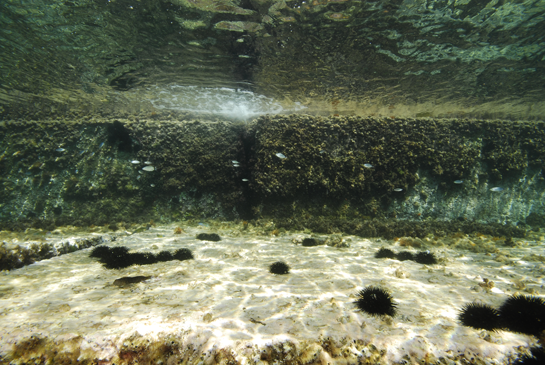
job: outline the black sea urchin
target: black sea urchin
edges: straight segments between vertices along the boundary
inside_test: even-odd
[[[194,258],[192,252],[187,248],[183,248],[176,250],[174,253],[174,258],[181,261],[192,259]]]
[[[464,305],[460,311],[458,318],[462,325],[478,329],[482,329],[492,331],[500,328],[500,318],[497,310],[491,306],[485,304],[475,303],[471,303]]]
[[[174,259],[174,258],[171,252],[167,251],[161,251],[156,255],[157,261],[162,262],[170,261]]]
[[[107,257],[110,253],[110,247],[104,246],[105,245],[102,245],[94,247],[89,256],[89,257],[96,258],[100,258]]]
[[[279,261],[270,265],[269,271],[274,274],[280,274],[280,275],[284,274],[288,274],[290,269],[288,265],[285,263],[281,261]]]
[[[392,250],[384,248],[382,248],[375,254],[375,258],[395,258],[396,256],[394,252]]]
[[[107,256],[100,258],[100,262],[102,262],[106,268],[111,269],[118,269],[127,267],[133,265],[134,263],[131,256],[128,252],[128,248],[123,246],[119,246],[121,247],[116,247],[110,248],[109,254]]]
[[[133,263],[137,265],[144,265],[153,264],[157,262],[157,258],[156,257],[153,253],[147,252],[139,252],[135,253],[131,253],[130,256]]]
[[[526,355],[524,355],[516,360],[513,365],[541,365],[545,364],[545,350],[541,347],[533,347],[531,348],[530,349],[530,354]]]
[[[320,244],[319,240],[318,240],[314,238],[304,238],[302,242],[302,246],[306,247],[310,247],[317,246]]]
[[[217,234],[213,233],[207,234],[209,233],[199,233],[201,234],[197,234],[196,238],[200,240],[212,241],[216,241],[216,242],[221,240],[220,236]]]
[[[407,251],[401,251],[403,252],[399,252],[396,256],[396,259],[400,261],[413,260],[414,260],[414,256],[411,252]]]
[[[429,265],[436,264],[437,260],[434,254],[429,251],[421,251],[414,256],[414,259],[417,263]]]
[[[515,332],[538,336],[541,332],[545,330],[545,302],[542,298],[534,296],[518,295],[510,296],[499,309],[499,313],[502,326],[510,331]]]
[[[393,301],[391,295],[385,290],[379,287],[369,286],[358,293],[359,298],[355,303],[359,310],[363,311],[373,316],[378,316],[387,315],[392,317],[395,316],[396,310],[396,305]]]

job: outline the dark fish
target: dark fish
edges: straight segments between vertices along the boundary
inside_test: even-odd
[[[124,277],[117,279],[113,282],[113,285],[119,286],[121,287],[137,283],[142,282],[151,278],[151,276],[134,276],[132,277]]]

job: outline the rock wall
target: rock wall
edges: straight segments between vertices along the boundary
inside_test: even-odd
[[[5,229],[22,229],[30,226],[48,229],[61,225],[103,225],[119,222],[167,222],[186,219],[275,219],[292,229],[318,224],[328,232],[340,230],[345,222],[406,221],[428,226],[433,222],[459,222],[463,224],[540,224],[544,216],[545,123],[446,119],[407,119],[344,117],[321,118],[304,115],[261,117],[246,125],[220,121],[125,119],[92,119],[73,121],[8,121],[0,124],[0,167],[4,173],[0,177],[0,225]]]

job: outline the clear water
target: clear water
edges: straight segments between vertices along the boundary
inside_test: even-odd
[[[294,103],[292,107],[284,107],[278,102],[271,98],[244,89],[220,88],[206,88],[194,86],[173,85],[169,85],[164,87],[149,88],[148,91],[155,97],[149,100],[154,107],[161,110],[172,110],[197,114],[209,114],[219,116],[230,120],[239,121],[247,121],[261,115],[268,114],[278,114],[302,111],[306,108],[299,103]]]
[[[188,106],[174,104],[187,102],[170,85],[218,90],[211,111],[222,117],[237,109],[246,116],[281,110],[275,104],[300,102],[309,109],[291,110],[327,114],[358,114],[394,116],[472,116],[488,118],[541,119],[543,115],[543,45],[545,12],[541,2],[449,2],[406,0],[396,2],[336,0],[277,0],[262,2],[242,0],[108,1],[101,3],[89,0],[58,2],[21,0],[1,2],[0,35],[2,43],[0,101],[3,113],[30,105],[32,109],[54,104],[55,112],[83,108],[100,112],[121,109],[132,110],[141,103],[141,98],[131,99],[127,91],[147,91],[145,99],[166,99],[155,106],[181,109],[200,110],[192,101]],[[250,98],[227,99],[226,103],[234,106],[221,106],[225,93],[223,87],[256,94]],[[169,89],[173,94],[165,98],[164,91]],[[113,99],[111,91],[122,91]]]
[[[104,118],[121,116],[130,121],[166,118],[170,112],[210,120],[248,121],[265,114],[359,115],[381,117],[524,119],[534,123],[545,118],[545,7],[542,1],[459,1],[411,0],[387,1],[331,0],[73,0],[69,1],[5,0],[0,2],[0,121],[81,116],[100,123],[71,134],[70,146],[58,142],[54,123],[43,133],[38,127],[0,151],[0,170],[10,172],[2,178],[2,223],[57,217],[111,189],[130,196],[144,179],[150,205],[163,183],[177,195],[152,209],[160,217],[165,207],[179,206],[197,217],[197,201],[210,211],[219,210],[210,191],[201,196],[199,175],[186,191],[179,192],[181,176],[195,166],[171,174],[169,164],[188,163],[185,155],[176,160],[176,141],[156,159],[167,175],[148,181],[151,175],[127,179],[135,170],[128,160],[149,158],[118,149],[119,141],[107,142],[114,133],[98,126]],[[499,306],[510,295],[518,292],[543,297],[544,236],[539,231],[508,245],[508,238],[475,233],[422,238],[421,249],[432,249],[442,261],[430,266],[394,260],[377,261],[372,254],[382,246],[417,251],[398,240],[364,239],[345,235],[346,246],[303,248],[299,241],[312,232],[279,232],[271,222],[262,222],[248,232],[237,222],[185,226],[183,235],[173,235],[174,225],[110,234],[111,245],[127,244],[133,251],[173,249],[185,244],[196,252],[196,261],[133,267],[112,274],[80,250],[0,274],[0,363],[18,342],[16,355],[34,363],[58,350],[53,340],[75,359],[110,364],[120,357],[128,364],[138,351],[136,336],[147,346],[179,342],[177,357],[166,358],[164,348],[154,353],[166,363],[175,363],[192,347],[199,349],[189,363],[212,363],[231,351],[239,361],[271,361],[270,352],[290,355],[296,346],[304,363],[333,364],[335,351],[355,361],[365,358],[370,363],[401,363],[404,359],[463,363],[506,364],[522,350],[536,344],[537,338],[521,334],[489,332],[461,326],[457,317],[460,306],[473,301]],[[523,221],[535,212],[534,221],[543,220],[543,171],[536,161],[514,170],[512,181],[490,181],[487,161],[480,161],[475,179],[463,178],[456,200],[437,216],[463,220],[475,206],[483,217],[510,224]],[[434,214],[443,200],[441,181],[433,181],[422,174],[421,186],[404,186],[403,195],[391,197],[389,217],[427,222],[416,210],[425,208]],[[0,256],[26,248],[107,233],[107,228],[94,226],[83,232],[64,227],[25,234],[1,232]],[[387,286],[397,301],[399,313],[397,318],[370,317],[353,309],[357,291],[367,285]],[[250,148],[236,147],[223,146],[225,163],[244,184],[238,195],[252,190]],[[260,157],[273,178],[276,166],[293,168],[293,176],[320,166],[290,157],[278,159],[283,141],[273,139]],[[152,275],[152,280],[123,289],[112,285],[114,279],[124,275]],[[277,258],[288,259],[293,271],[289,276],[272,276],[266,267]],[[524,162],[535,141],[526,141],[528,147],[503,135],[515,158]],[[225,238],[221,244],[197,242],[195,234],[212,226]],[[124,197],[104,205],[100,213],[128,209]],[[63,154],[76,147],[82,151],[76,165],[68,166]],[[342,153],[322,179],[336,181],[335,169],[342,166]],[[506,187],[502,194],[485,201],[491,183]],[[105,165],[111,173],[110,185],[96,183]],[[134,145],[161,149],[146,137]],[[204,163],[200,174],[221,170]],[[305,210],[304,202],[293,201],[293,209]],[[79,193],[63,201],[62,196],[71,189]],[[400,160],[393,157],[383,175]],[[482,180],[481,193],[470,184]],[[35,342],[36,334],[53,342]],[[314,161],[323,161],[319,147]],[[448,147],[458,149],[469,139]],[[410,207],[407,214],[398,210],[403,205]],[[334,142],[343,154],[345,144]],[[273,181],[278,187],[287,181]]]

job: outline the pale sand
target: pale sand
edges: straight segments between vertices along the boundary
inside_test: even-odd
[[[113,358],[124,341],[136,333],[154,341],[169,335],[177,336],[202,351],[230,348],[241,363],[259,362],[261,351],[268,346],[288,341],[292,344],[319,342],[328,337],[355,357],[370,357],[370,349],[383,350],[382,363],[392,363],[407,359],[454,359],[459,355],[478,358],[485,363],[500,364],[535,342],[534,337],[508,332],[489,332],[461,326],[457,320],[458,311],[463,304],[473,301],[499,306],[510,295],[516,292],[544,295],[544,262],[522,260],[530,254],[545,256],[545,246],[542,240],[520,240],[517,248],[501,247],[502,258],[495,254],[481,254],[445,247],[428,247],[442,260],[440,264],[427,266],[410,261],[401,262],[393,259],[375,259],[374,255],[381,246],[397,251],[408,249],[390,241],[343,236],[350,247],[338,248],[325,246],[305,247],[293,242],[310,236],[300,233],[283,234],[279,237],[257,236],[233,226],[224,228],[185,227],[182,235],[174,234],[174,224],[131,235],[122,236],[108,246],[127,246],[133,251],[173,251],[184,246],[193,252],[195,260],[168,262],[108,271],[95,259],[88,258],[91,248],[46,260],[0,275],[0,353],[6,354],[15,342],[34,334],[60,341],[82,335],[87,355],[107,361]],[[354,304],[358,291],[369,285],[378,285],[390,291],[399,308],[396,317],[372,317],[357,310]],[[118,278],[137,275],[152,276],[150,280],[123,288],[111,284]],[[292,268],[289,275],[273,275],[268,272],[269,264],[279,260],[285,261]],[[198,232],[215,231],[223,237],[221,242],[211,242],[194,239]],[[324,351],[317,351],[322,362],[341,363],[344,355],[334,359]],[[482,288],[484,277],[494,282],[492,289]],[[351,345],[355,339],[366,346]]]

